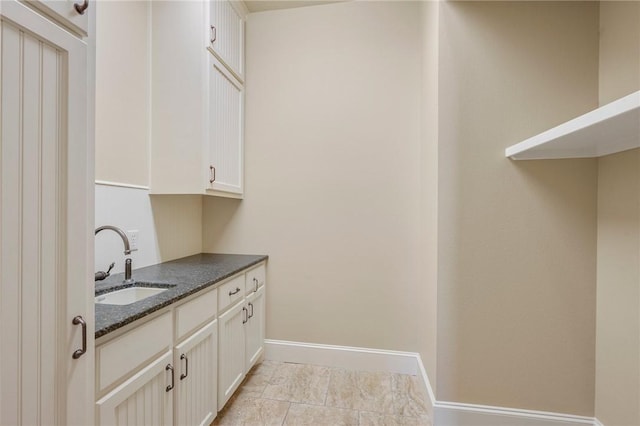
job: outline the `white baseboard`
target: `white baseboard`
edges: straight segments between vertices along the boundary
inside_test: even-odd
[[[434,407],[434,426],[576,426],[595,425],[595,418],[587,417],[566,414],[499,407],[437,401]]]
[[[275,340],[266,339],[265,344],[265,359],[284,362],[305,363],[340,368],[368,371],[382,371],[402,374],[417,375],[416,353],[382,350],[363,348],[306,343]]]
[[[441,401],[437,401],[419,353],[372,349],[275,340],[265,340],[265,359],[282,362],[303,363],[366,371],[381,371],[393,373],[416,375],[420,378],[428,397],[428,406],[434,426],[604,426],[594,417],[586,417],[567,414],[460,403]]]

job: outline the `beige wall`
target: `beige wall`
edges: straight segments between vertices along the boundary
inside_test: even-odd
[[[96,64],[96,180],[124,184],[124,187],[96,184],[95,200],[96,204],[95,225],[111,224],[129,230],[139,230],[139,250],[132,254],[134,268],[141,267],[201,252],[202,246],[202,201],[200,196],[155,196],[151,198],[145,188],[149,183],[150,105],[150,87],[152,74],[150,68],[150,14],[151,2],[133,1],[100,1],[93,4],[97,7]],[[124,270],[121,242],[117,236],[102,232],[96,239],[95,261],[97,269],[103,269],[112,262],[116,262],[115,273]],[[125,185],[141,186],[141,188],[132,188]]]
[[[421,2],[422,50],[422,94],[421,117],[420,210],[420,285],[416,287],[424,306],[420,311],[423,329],[418,340],[420,344],[419,350],[432,387],[437,389],[437,367],[436,363],[437,345],[437,288],[438,212],[438,90],[439,20],[439,6],[437,2]]]
[[[596,416],[604,425],[640,425],[640,211],[640,150],[638,149],[604,157],[599,160],[598,204],[598,263],[596,381]]]
[[[596,223],[596,160],[576,160],[516,162],[504,158],[504,148],[597,106],[598,84],[598,3],[583,2],[444,2],[440,13],[439,203],[437,399],[593,416],[594,384]]]
[[[419,3],[396,2],[352,2],[313,7],[251,14],[247,23],[246,138],[246,188],[244,201],[209,198],[204,199],[204,251],[251,253],[265,253],[270,256],[267,301],[267,338],[399,350],[417,351],[422,345],[424,305],[418,275],[420,184],[420,112],[421,56]]]
[[[96,21],[96,153],[96,180],[124,183],[147,186],[149,171],[148,165],[150,93],[149,44],[149,16],[150,2],[138,1],[101,1],[94,4],[97,8]]]
[[[634,1],[601,1],[600,6],[600,35],[599,92],[600,106],[640,89],[640,2]]]
[[[640,425],[640,150],[636,149],[599,159],[598,188],[598,241],[596,379],[596,396],[595,403],[596,417],[606,425]],[[600,8],[600,102],[603,104],[640,89],[640,2],[602,2]]]

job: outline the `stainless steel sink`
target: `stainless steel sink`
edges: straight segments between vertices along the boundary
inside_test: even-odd
[[[161,293],[174,286],[155,287],[151,285],[147,285],[143,286],[139,285],[134,285],[134,286],[116,290],[96,296],[94,300],[96,304],[125,305],[131,304]]]

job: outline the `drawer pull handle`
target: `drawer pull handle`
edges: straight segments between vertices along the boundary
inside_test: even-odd
[[[174,369],[172,365],[171,364],[167,364],[166,368],[165,366],[165,371],[171,371],[171,385],[168,385],[166,388],[166,392],[167,392],[171,391],[174,387],[175,383],[174,378],[175,380],[174,373]]]
[[[254,293],[255,292],[259,291],[258,290],[258,286],[259,282],[257,278],[254,277],[253,280],[255,287]]]
[[[216,41],[217,37],[217,30],[215,26],[212,25],[210,26],[211,30],[211,34],[210,41],[212,44]]]
[[[254,314],[254,306],[253,304],[249,302],[248,304],[251,309],[250,310],[251,313],[248,315],[248,319],[252,318]]]
[[[229,291],[229,296],[232,296],[240,292],[240,288],[239,287],[235,287],[237,288],[233,291]]]
[[[82,348],[75,350],[72,356],[73,359],[79,359],[82,355],[86,353],[87,347],[87,326],[85,321],[82,316],[77,316],[73,318],[72,323],[75,325],[82,325]]]
[[[246,324],[248,321],[248,311],[246,307],[242,307],[244,315],[243,324]]]
[[[185,354],[181,354],[180,359],[181,360],[185,359],[185,373],[180,375],[180,380],[182,380],[188,377],[188,358]]]
[[[83,15],[86,9],[88,8],[89,4],[88,0],[84,0],[82,4],[75,3],[74,6],[75,9],[78,14]]]
[[[216,168],[212,165],[210,165],[210,178],[209,180],[210,184],[214,183],[216,179]]]

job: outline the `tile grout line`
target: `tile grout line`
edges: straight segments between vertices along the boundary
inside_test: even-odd
[[[396,393],[394,387],[394,374],[393,374],[389,377],[392,400],[391,405],[391,411],[392,415],[395,415],[396,411]]]
[[[284,417],[283,418],[281,425],[282,426],[285,424],[287,418],[291,407],[293,403],[291,401],[287,401],[289,404],[287,408],[287,410]]]
[[[331,382],[333,378],[333,374],[336,369],[332,368],[331,368],[328,382],[326,391],[325,392],[324,400],[323,405],[324,406],[326,407],[328,405],[326,405],[328,397],[329,389],[331,385]]]

